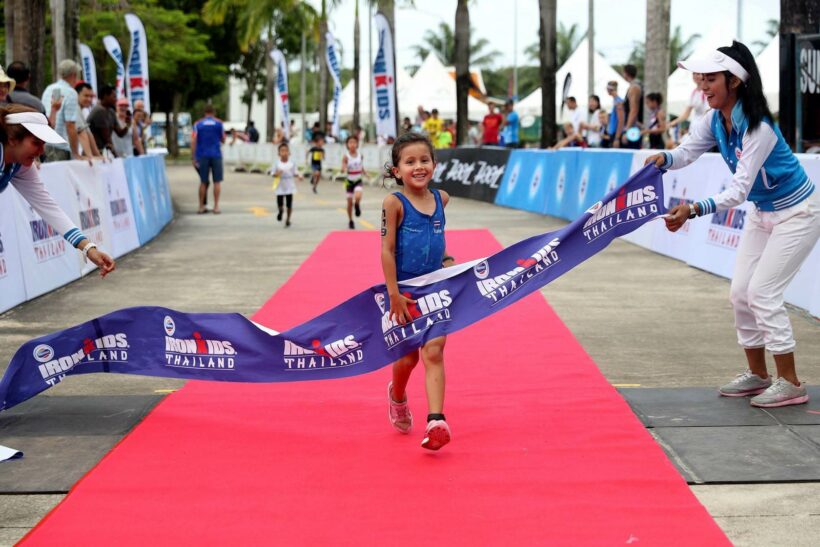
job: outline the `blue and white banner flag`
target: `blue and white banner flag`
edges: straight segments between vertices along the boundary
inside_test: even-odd
[[[138,16],[130,13],[125,15],[125,21],[131,37],[131,47],[128,60],[127,72],[128,76],[128,93],[132,108],[137,100],[143,100],[146,113],[150,113],[150,101],[148,67],[147,40],[144,27]]]
[[[332,130],[334,135],[338,138],[340,130],[339,123],[339,100],[342,89],[341,80],[341,68],[336,51],[336,42],[333,34],[327,31],[326,36],[327,45],[326,58],[330,73],[334,81]]]
[[[290,139],[289,101],[288,84],[288,72],[287,63],[283,53],[277,49],[271,52],[271,57],[276,65],[277,69],[276,86],[278,95],[278,99],[282,109],[284,133],[285,139]]]
[[[373,98],[376,114],[376,133],[386,141],[389,137],[396,138],[397,134],[398,120],[395,61],[392,29],[386,16],[378,11],[374,19],[376,25],[378,40],[378,48],[372,71],[373,84]]]
[[[83,80],[91,86],[95,96],[98,92],[96,68],[95,61],[92,50],[88,45],[81,43],[80,48],[81,63],[83,72]],[[96,104],[96,97],[94,101]]]
[[[653,166],[646,166],[621,187],[605,196],[575,221],[556,231],[531,237],[488,257],[437,271],[399,284],[403,293],[417,302],[411,308],[412,322],[399,326],[389,317],[389,301],[384,283],[370,288],[313,319],[280,334],[263,327],[238,314],[184,313],[161,307],[137,307],[116,311],[76,326],[29,341],[17,351],[0,383],[0,410],[11,408],[72,375],[105,372],[204,380],[243,382],[282,382],[340,378],[367,373],[383,367],[423,345],[429,339],[456,332],[520,300],[604,249],[613,239],[630,232],[665,212],[661,172]]]
[[[118,40],[113,35],[106,35],[103,39],[104,46],[115,63],[117,68],[116,75],[116,79],[117,99],[122,98],[127,96],[127,80],[125,77],[125,72],[123,55]]]

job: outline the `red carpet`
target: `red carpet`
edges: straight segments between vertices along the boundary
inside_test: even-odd
[[[426,409],[421,363],[408,389],[417,424],[410,437],[394,433],[387,420],[385,389],[390,370],[338,381],[260,385],[192,382],[166,399],[74,488],[68,497],[25,540],[26,545],[535,545],[730,545],[727,539],[623,401],[539,293],[449,338],[445,358],[448,382],[446,412],[455,439],[437,454],[419,448]],[[378,233],[332,233],[254,318],[280,331],[307,319],[380,279]],[[500,247],[487,231],[449,232],[447,249],[462,260],[489,254]]]

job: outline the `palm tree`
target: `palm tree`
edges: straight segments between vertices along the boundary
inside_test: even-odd
[[[539,0],[539,59],[542,101],[541,148],[546,148],[556,141],[556,123],[555,106],[556,102],[555,93],[557,63],[556,54],[556,34],[557,0]]]
[[[23,62],[31,68],[31,75],[29,89],[35,93],[40,93],[45,86],[45,34],[31,29],[45,29],[45,16],[47,8],[47,0],[6,0],[5,4],[6,42],[6,51],[7,63],[15,60]]]
[[[669,40],[669,69],[670,73],[674,71],[677,66],[677,61],[685,59],[691,55],[695,42],[702,36],[696,33],[683,40],[681,26],[676,26]],[[633,50],[630,55],[628,63],[636,66],[638,70],[638,78],[644,78],[645,54],[645,44],[641,42],[635,42]]]
[[[360,84],[360,36],[359,13],[359,2],[356,0],[355,5],[354,40],[354,63],[353,70],[354,92],[353,126],[354,132],[359,127],[360,121],[360,106],[359,102]]]
[[[424,45],[415,45],[410,47],[422,62],[431,52],[435,53],[444,64],[450,66],[455,64],[455,34],[450,26],[445,22],[440,22],[437,31],[428,29],[423,36]],[[489,68],[501,53],[496,50],[481,53],[490,43],[487,39],[481,38],[468,45],[471,65],[482,68]],[[467,29],[467,34],[471,36],[474,29]]]
[[[466,140],[468,129],[468,96],[471,85],[470,66],[470,21],[467,0],[458,0],[455,16],[455,33],[453,51],[453,57],[456,73],[456,94],[457,98],[456,119],[456,132],[457,144],[463,144]]]
[[[587,33],[581,34],[577,23],[572,25],[567,29],[563,23],[558,23],[556,38],[556,59],[558,67],[562,66],[577,48]],[[525,53],[531,61],[538,61],[540,53],[540,43],[533,43],[525,49]]]

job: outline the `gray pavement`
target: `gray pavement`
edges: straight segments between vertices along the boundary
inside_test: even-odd
[[[175,220],[153,242],[121,259],[116,272],[104,280],[92,275],[0,315],[0,373],[22,342],[126,306],[161,305],[185,311],[236,312],[250,315],[287,279],[329,231],[347,229],[342,185],[323,181],[316,196],[301,182],[291,229],[278,222],[268,176],[229,173],[223,186],[222,215],[195,215],[197,182],[190,165],[168,167],[173,199],[178,210]],[[610,382],[618,387],[716,387],[743,369],[743,356],[736,344],[727,281],[621,241],[543,289],[543,294],[591,355]],[[820,485],[816,482],[801,483],[700,485],[691,488],[736,545],[817,545],[820,534]],[[489,228],[503,246],[563,226],[563,221],[454,197],[447,211],[448,229]],[[183,381],[111,374],[72,377],[37,398],[105,397],[113,395],[158,396],[180,387]],[[59,494],[0,494],[0,545],[13,544],[63,497]],[[797,361],[803,382],[820,385],[820,324],[797,309],[790,313],[798,342]],[[379,221],[380,203],[387,191],[377,187],[366,187],[360,229],[375,229]],[[66,437],[42,435],[37,450],[57,449]],[[10,472],[12,463],[0,464],[0,473]],[[0,444],[4,444],[3,418],[0,414]],[[77,463],[90,468],[94,462]]]

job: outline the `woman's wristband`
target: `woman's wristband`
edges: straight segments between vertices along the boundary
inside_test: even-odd
[[[442,264],[447,261],[449,260],[455,262],[455,260],[453,256],[452,256],[447,255],[442,258]]]

